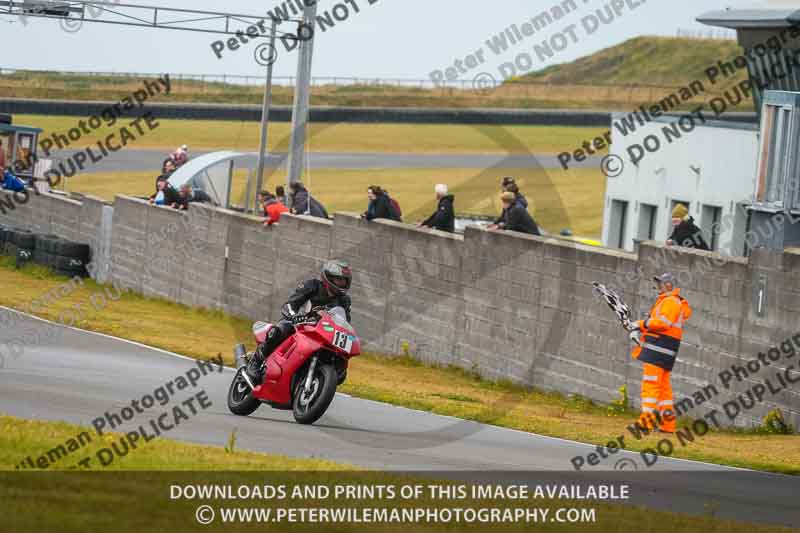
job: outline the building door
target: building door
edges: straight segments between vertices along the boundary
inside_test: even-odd
[[[609,246],[619,248],[624,248],[625,240],[625,231],[628,206],[628,202],[621,200],[612,200],[611,207],[609,235]]]
[[[640,204],[639,211],[639,217],[637,235],[637,240],[642,241],[655,239],[655,232],[657,220],[657,206],[646,204]]]
[[[701,215],[701,228],[704,238],[712,251],[718,250],[719,242],[720,223],[722,211],[721,207],[710,205],[703,205]]]

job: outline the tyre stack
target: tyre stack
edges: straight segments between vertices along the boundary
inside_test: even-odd
[[[47,267],[59,274],[70,277],[88,277],[87,267],[90,261],[90,249],[89,245],[70,241],[53,234],[35,234],[27,230],[0,225],[0,255],[15,257],[15,266],[19,268],[30,262]]]
[[[90,249],[89,245],[70,241],[54,235],[36,235],[36,241],[34,262],[41,265],[48,267],[57,273],[69,277],[88,277],[87,267],[90,260]]]
[[[9,236],[12,229],[10,227],[0,224],[0,255],[7,255],[6,250],[6,244],[8,241]]]
[[[7,239],[5,247],[7,255],[15,257],[15,264],[18,269],[33,260],[33,254],[35,247],[35,235],[30,231],[22,229],[12,229],[7,231],[6,237]]]

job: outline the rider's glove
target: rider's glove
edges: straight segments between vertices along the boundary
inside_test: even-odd
[[[289,320],[291,320],[296,316],[296,312],[292,309],[291,305],[287,303],[288,304],[285,304],[281,310],[281,313],[283,317]]]
[[[638,327],[637,328],[631,331],[629,335],[629,339],[638,345],[641,345],[640,334]]]

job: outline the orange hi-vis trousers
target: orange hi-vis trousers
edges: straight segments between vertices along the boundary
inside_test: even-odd
[[[670,377],[671,373],[657,366],[645,362],[643,374],[641,393],[641,413],[638,424],[643,428],[653,430],[657,425],[662,431],[671,432],[676,432],[676,416],[673,404],[673,395]]]

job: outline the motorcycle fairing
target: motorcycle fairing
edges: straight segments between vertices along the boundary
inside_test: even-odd
[[[253,395],[262,400],[281,405],[287,405],[291,403],[291,380],[297,369],[307,361],[309,357],[303,357],[299,354],[312,354],[323,348],[320,343],[303,335],[292,335],[282,342],[268,358],[266,363],[265,382],[253,389]]]

